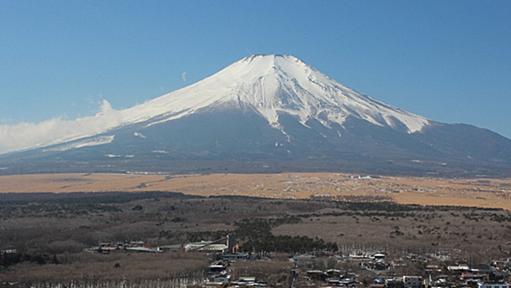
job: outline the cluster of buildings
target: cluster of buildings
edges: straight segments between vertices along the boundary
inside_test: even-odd
[[[295,282],[300,283],[297,287],[342,287],[349,288],[353,287],[388,288],[449,288],[453,287],[480,288],[511,288],[509,283],[511,268],[511,259],[500,261],[494,261],[490,264],[471,265],[467,264],[448,265],[455,262],[449,259],[440,260],[436,257],[409,255],[404,257],[400,256],[390,259],[383,253],[354,252],[345,256],[333,255],[324,256],[300,255],[292,257],[291,261],[295,263],[295,268],[293,272]],[[328,269],[322,270],[314,269],[318,263],[327,263],[335,263],[335,267],[351,267],[342,270],[336,269]]]
[[[493,261],[489,264],[473,265],[462,263],[453,265],[454,261],[447,255],[411,254],[396,256],[392,258],[384,253],[359,251],[342,255],[338,254],[320,255],[314,254],[295,255],[289,259],[294,264],[294,268],[290,271],[291,287],[337,287],[354,288],[359,287],[382,288],[448,288],[455,287],[478,288],[510,288],[511,259]],[[253,254],[239,252],[239,245],[231,234],[215,241],[206,241],[192,242],[183,244],[152,247],[142,241],[130,241],[114,243],[102,243],[87,250],[102,253],[109,253],[117,251],[149,253],[161,253],[166,251],[177,250],[189,252],[197,251],[215,255],[207,270],[207,280],[204,286],[211,287],[268,287],[267,283],[250,276],[233,279],[230,264],[235,261],[254,260]],[[327,263],[325,259],[336,265],[328,265],[329,269],[318,269],[317,262]],[[407,269],[415,266],[415,270]],[[338,267],[352,267],[346,269]]]
[[[319,282],[329,286],[340,287],[357,287],[358,281],[358,275],[354,273],[344,273],[340,270],[336,269],[327,269],[326,271],[320,270],[307,270],[304,274],[304,276],[308,282]],[[296,269],[293,274],[294,279],[298,277]]]
[[[490,288],[509,288],[509,268],[511,268],[511,262],[507,260],[505,261],[495,261],[490,264],[481,264],[473,265],[463,264],[443,266],[427,275],[429,276],[423,282],[429,287],[437,288],[448,287],[467,287]],[[437,268],[435,267],[427,267],[428,270],[433,270],[428,268]]]
[[[391,277],[386,279],[382,277],[377,278],[372,282],[375,282],[368,287],[372,288],[386,288],[384,287],[393,288],[418,288],[427,287],[429,286],[424,286],[424,282],[422,276],[403,276],[399,277]]]
[[[240,287],[268,287],[267,282],[257,280],[256,277],[249,276],[241,277],[232,280],[229,261],[220,260],[214,262],[208,266],[207,279],[203,286],[210,287],[229,287],[233,288]]]

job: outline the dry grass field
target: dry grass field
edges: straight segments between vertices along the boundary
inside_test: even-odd
[[[66,257],[74,258],[66,265],[39,265],[32,263],[24,263],[17,266],[17,269],[0,273],[0,281],[5,279],[10,281],[21,282],[70,281],[87,277],[92,277],[97,280],[122,280],[128,278],[137,278],[141,280],[160,279],[167,279],[175,277],[181,273],[185,273],[189,271],[198,271],[207,269],[208,262],[204,256],[191,253],[139,254],[124,254],[120,253],[111,255],[105,255],[85,253],[75,254]],[[175,264],[179,261],[179,265]]]
[[[211,196],[226,195],[252,196],[287,199],[304,199],[314,197],[328,197],[342,199],[372,198],[389,200],[404,204],[468,206],[488,208],[500,208],[511,210],[511,179],[454,179],[407,177],[374,177],[366,179],[354,175],[335,173],[282,173],[278,174],[223,174],[189,175],[131,174],[44,174],[0,176],[0,192],[110,192],[115,191],[130,192],[153,191],[167,191],[180,192],[191,195]]]

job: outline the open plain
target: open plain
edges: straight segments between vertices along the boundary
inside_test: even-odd
[[[123,174],[103,174],[99,173],[87,174],[73,174],[39,174],[0,176],[0,192],[139,192],[148,191],[179,192],[190,195],[207,196],[229,195],[287,199],[330,198],[340,200],[385,200],[403,204],[468,206],[486,208],[499,208],[511,210],[511,179],[458,179],[415,177],[397,177],[358,175],[335,173],[289,173],[267,174],[201,174],[177,175],[137,173]]]

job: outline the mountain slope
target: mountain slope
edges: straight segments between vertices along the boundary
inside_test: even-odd
[[[75,133],[54,141],[52,145],[23,152],[13,153],[0,158],[4,173],[56,171],[125,171],[141,170],[182,172],[195,171],[226,171],[241,172],[342,170],[392,174],[441,175],[474,175],[478,174],[507,175],[511,170],[511,140],[490,131],[467,125],[442,124],[379,102],[340,84],[292,56],[269,55],[254,55],[240,60],[207,78],[187,87],[124,110],[104,109],[114,121],[98,131],[97,127],[90,133]]]
[[[156,116],[161,116],[160,120],[151,124],[177,119],[189,115],[208,107],[228,106],[243,109],[253,109],[265,118],[269,124],[275,127],[279,127],[279,121],[278,116],[280,112],[296,116],[302,124],[310,119],[315,119],[325,124],[331,122],[342,124],[348,116],[353,116],[370,122],[376,125],[385,125],[393,127],[406,127],[408,132],[418,132],[429,122],[422,117],[405,112],[368,98],[330,79],[318,71],[292,56],[266,55],[254,55],[240,60],[220,71],[214,75],[185,88],[168,94],[122,112],[123,118],[129,123],[144,121]]]

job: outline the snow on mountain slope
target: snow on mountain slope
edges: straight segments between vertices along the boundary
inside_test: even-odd
[[[12,125],[0,125],[0,154],[10,151],[34,148],[63,143],[97,135],[116,128],[142,122],[149,126],[191,115],[202,110],[215,109],[224,107],[254,111],[263,117],[273,127],[279,129],[286,134],[278,116],[284,113],[294,116],[306,127],[309,120],[317,120],[328,128],[334,123],[342,125],[349,116],[366,121],[379,126],[385,126],[405,131],[411,134],[420,131],[430,123],[427,119],[376,101],[340,84],[293,56],[281,55],[253,55],[239,60],[213,75],[186,87],[124,110],[114,110],[107,101],[103,102],[100,112],[95,115],[72,120],[54,119],[37,123],[23,123]],[[144,135],[134,135],[140,138]]]
[[[239,60],[215,74],[189,86],[124,110],[114,110],[106,100],[96,115],[77,119],[48,121],[30,128],[37,133],[27,133],[22,123],[15,127],[0,126],[0,154],[5,143],[21,143],[30,149],[0,156],[1,174],[19,173],[70,172],[173,171],[177,173],[216,172],[349,171],[382,174],[439,175],[511,175],[511,140],[491,131],[468,125],[435,122],[374,100],[340,84],[292,56],[268,55],[254,55]]]
[[[63,144],[64,145],[59,145],[45,149],[42,150],[44,151],[56,151],[60,152],[67,151],[73,149],[77,149],[81,148],[94,146],[108,144],[112,142],[116,136],[112,135],[107,135],[109,136],[99,136],[92,139],[88,139],[80,140],[75,142]]]
[[[301,123],[305,124],[307,120],[316,119],[328,127],[330,122],[342,125],[348,116],[352,116],[380,126],[389,126],[395,128],[405,125],[408,133],[416,133],[430,123],[427,119],[381,103],[360,94],[336,82],[293,56],[269,55],[254,55],[242,59],[211,76],[192,85],[120,112],[125,122],[130,123],[145,121],[157,116],[165,115],[151,125],[177,119],[209,107],[222,106],[230,106],[253,109],[259,113],[274,127],[280,127],[279,118],[279,113],[286,113],[298,117]]]

